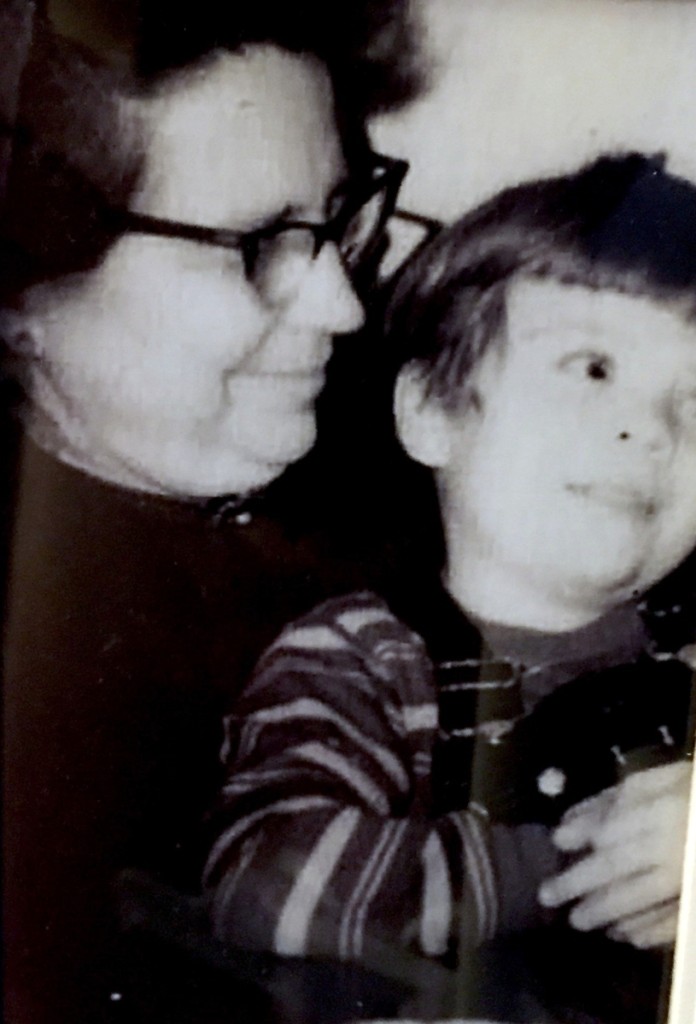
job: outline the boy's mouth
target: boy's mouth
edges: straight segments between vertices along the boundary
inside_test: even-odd
[[[567,484],[565,489],[571,493],[609,508],[620,510],[636,516],[647,518],[654,516],[658,509],[658,503],[652,490],[633,485],[609,482],[596,484],[574,483]]]

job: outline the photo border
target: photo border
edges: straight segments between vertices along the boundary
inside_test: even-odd
[[[693,1024],[696,1019],[696,945],[696,772],[692,773],[689,820],[684,853],[684,868],[678,930],[670,988],[667,1024]],[[21,6],[21,0],[8,4],[17,11]],[[5,82],[3,99],[8,100],[7,86]],[[696,95],[693,101],[696,107]],[[692,3],[696,0],[686,0]]]

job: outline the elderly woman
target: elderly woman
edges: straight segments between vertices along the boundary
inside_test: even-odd
[[[165,48],[140,54],[147,75],[131,82],[37,24],[15,124],[6,126],[14,149],[1,228],[4,388],[17,412],[8,597],[5,636],[8,855],[9,1007],[15,1021],[93,1021],[117,1011],[122,984],[114,962],[109,884],[120,867],[139,864],[183,886],[199,875],[192,834],[218,782],[219,721],[230,691],[283,621],[356,576],[326,546],[291,529],[280,517],[268,485],[313,445],[314,409],[334,335],[357,331],[364,315],[352,281],[375,250],[405,167],[370,153],[362,122],[371,108],[404,98],[411,86],[407,40],[399,4],[371,3],[361,15],[354,4],[304,21],[263,4],[228,16],[226,24],[170,26]]]

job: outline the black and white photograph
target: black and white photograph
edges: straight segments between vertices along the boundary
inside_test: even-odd
[[[692,776],[696,696],[696,0],[0,0],[0,416],[2,420],[3,894],[4,1020],[14,1024],[691,1024],[696,1018],[696,784]]]

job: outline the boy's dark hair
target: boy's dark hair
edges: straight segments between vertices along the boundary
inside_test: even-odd
[[[36,16],[31,51],[21,79],[15,121],[0,125],[0,129],[13,142],[4,207],[0,212],[0,305],[14,305],[32,284],[85,272],[97,266],[118,234],[105,212],[111,207],[126,207],[138,182],[144,160],[143,141],[135,125],[124,118],[120,101],[126,96],[142,94],[201,61],[214,50],[240,51],[245,45],[268,43],[290,51],[317,56],[327,67],[335,84],[337,116],[349,159],[358,160],[367,148],[364,119],[372,111],[395,107],[409,99],[422,84],[406,0],[342,0],[333,4],[310,2],[277,4],[267,0],[222,3],[218,0],[174,0],[165,4],[157,0],[141,0],[138,57],[136,69],[112,67],[82,46],[57,34],[46,20]]]
[[[513,278],[538,278],[637,295],[680,305],[686,318],[696,315],[696,186],[664,171],[664,157],[632,154],[603,157],[573,174],[534,181],[506,190],[443,231],[414,257],[400,274],[388,302],[386,324],[395,370],[412,361],[421,365],[430,393],[450,408],[456,408],[466,396],[465,381],[493,340],[503,335],[506,287]]]

